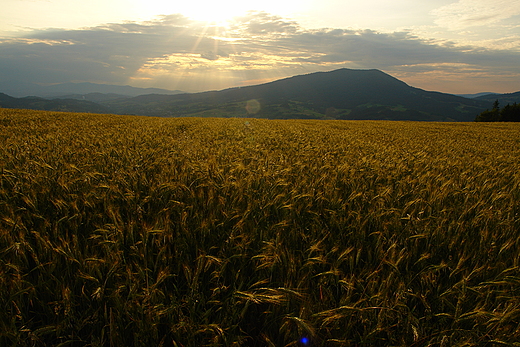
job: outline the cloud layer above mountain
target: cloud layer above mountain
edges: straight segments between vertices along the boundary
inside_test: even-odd
[[[515,16],[520,15],[520,0],[460,0],[457,2],[443,6],[433,11],[433,14],[437,16],[436,22],[438,25],[454,29],[466,28],[470,27],[490,25]]]
[[[84,81],[196,91],[215,89],[258,83],[303,73],[330,70],[342,67],[380,69],[417,87],[452,92],[468,92],[490,90],[506,92],[520,90],[520,47],[511,45],[504,49],[492,49],[481,46],[461,46],[451,42],[430,40],[418,37],[407,31],[387,33],[368,30],[330,29],[306,29],[296,22],[263,12],[250,12],[243,16],[235,18],[225,26],[217,26],[191,20],[181,15],[161,16],[152,21],[115,23],[80,29],[50,29],[29,31],[20,36],[0,40],[0,80],[17,80],[40,83],[80,82]],[[459,16],[467,0],[441,8],[436,13],[440,24],[449,25],[449,16]],[[474,15],[469,14],[466,21],[468,25],[477,21],[492,21],[495,13],[491,8],[488,19],[480,17],[480,8],[476,4]]]

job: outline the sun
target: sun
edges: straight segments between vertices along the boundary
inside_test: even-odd
[[[145,2],[140,1],[142,11],[152,15],[162,15],[179,13],[194,20],[212,23],[221,24],[225,23],[236,17],[241,16],[250,11],[262,11],[277,15],[286,16],[290,16],[305,9],[311,0],[288,0],[284,1],[276,0],[251,1],[245,0],[211,0],[189,1],[155,0],[149,0]]]
[[[237,16],[241,15],[248,10],[247,5],[244,1],[230,0],[226,0],[222,1],[203,1],[201,7],[197,7],[192,13],[191,17],[195,19],[210,22],[221,23],[226,22]]]
[[[186,1],[156,0],[147,1],[147,11],[153,11],[155,15],[179,13],[194,20],[215,23],[224,23],[237,16],[244,14],[249,10],[247,1],[233,0],[218,0]]]

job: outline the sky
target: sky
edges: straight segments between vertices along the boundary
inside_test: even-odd
[[[485,92],[507,93],[520,91],[520,0],[292,0],[265,0],[259,1],[237,0],[164,0],[3,0],[0,15],[0,81],[27,82],[45,85],[70,82],[87,82],[161,88],[194,92],[264,83],[285,77],[340,68],[365,69],[379,69],[415,87],[430,90],[458,94]]]

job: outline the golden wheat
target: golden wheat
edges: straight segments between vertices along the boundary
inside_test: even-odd
[[[520,275],[519,266],[520,194],[520,127],[514,124],[323,121],[188,118],[169,119],[0,109],[0,346],[52,346],[56,345],[91,346],[293,346],[306,344],[316,346],[398,346],[513,345],[520,340]]]

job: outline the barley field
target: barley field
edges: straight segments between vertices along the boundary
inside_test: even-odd
[[[196,118],[155,118],[0,109],[0,346],[490,346],[520,346],[520,124],[323,121]]]

